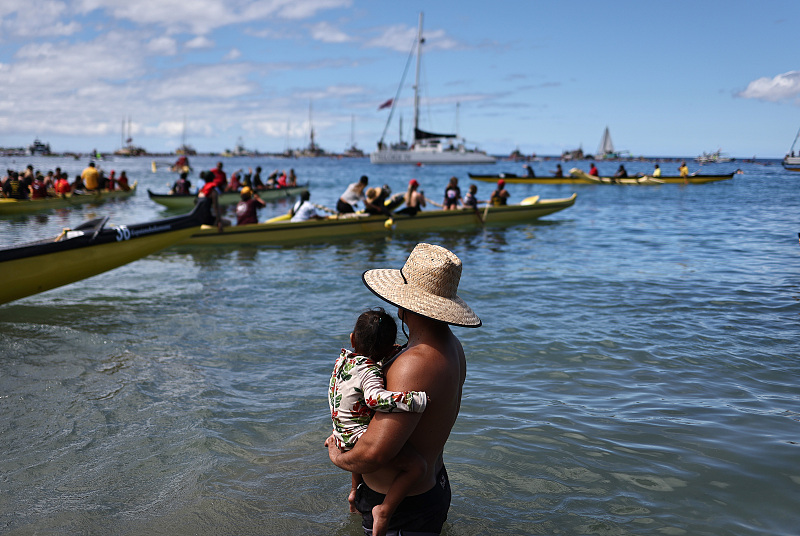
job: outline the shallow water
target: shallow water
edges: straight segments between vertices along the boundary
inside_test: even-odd
[[[450,248],[465,262],[460,294],[484,320],[481,330],[455,328],[465,347],[469,366],[462,410],[444,453],[455,494],[444,534],[627,534],[704,535],[797,534],[800,484],[800,365],[798,361],[800,176],[769,166],[735,162],[704,167],[704,172],[745,170],[730,181],[703,185],[619,186],[511,186],[512,200],[538,194],[547,199],[579,193],[575,206],[533,224],[481,230],[350,240],[294,247],[199,248],[174,247],[105,274],[0,307],[0,532],[7,534],[360,534],[359,521],[345,509],[350,477],[330,464],[322,444],[330,429],[326,393],[329,371],[359,312],[379,303],[359,281],[362,270],[377,267],[400,267],[416,241],[430,241]],[[397,193],[414,176],[436,201],[451,174],[468,186],[467,171],[521,171],[519,164],[503,163],[485,168],[372,166],[365,160],[279,160],[224,159],[226,170],[261,165],[266,169],[294,167],[302,181],[311,180],[312,201],[332,206],[346,184],[367,173],[372,184],[388,183]],[[96,215],[112,215],[111,223],[134,223],[170,215],[146,197],[146,188],[165,192],[171,173],[150,171],[150,158],[101,162],[104,169],[126,170],[141,190],[127,201],[0,220],[0,242],[5,245],[51,235]],[[60,165],[75,175],[86,162],[34,158],[41,170]],[[262,219],[288,210],[282,201],[262,210]],[[24,167],[29,159],[4,160],[4,167]],[[650,171],[650,163],[631,163],[628,171]],[[539,162],[535,171],[544,175],[556,163]],[[195,167],[211,167],[213,159],[196,158]],[[479,182],[479,194],[488,194],[492,185]]]

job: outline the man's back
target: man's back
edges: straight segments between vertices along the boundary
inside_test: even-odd
[[[410,327],[411,337],[414,341],[391,365],[386,371],[386,387],[390,390],[417,390],[426,392],[431,402],[423,413],[418,415],[397,413],[376,415],[373,419],[389,418],[400,421],[395,429],[398,434],[397,441],[403,440],[403,433],[415,450],[428,462],[426,475],[409,494],[413,495],[425,492],[435,484],[435,478],[442,466],[441,456],[445,443],[456,420],[460,406],[462,389],[466,373],[466,362],[461,344],[445,324],[417,316],[419,326],[412,322]],[[384,493],[398,472],[390,466],[386,466],[376,472],[364,475],[364,480],[373,490]],[[419,420],[408,436],[408,427],[415,418]],[[420,337],[415,337],[416,331],[420,331]]]

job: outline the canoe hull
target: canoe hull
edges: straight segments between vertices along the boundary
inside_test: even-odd
[[[636,184],[660,184],[664,183],[683,184],[687,182],[691,184],[699,184],[727,180],[733,178],[733,173],[722,175],[698,175],[690,176],[686,179],[679,176],[663,176],[656,179],[647,176],[643,177],[631,177],[624,179],[616,179],[612,177],[593,177],[584,173],[563,177],[527,177],[500,175],[479,175],[469,174],[471,180],[487,182],[496,182],[502,178],[508,184]]]
[[[30,213],[60,208],[66,208],[82,204],[91,203],[99,204],[112,199],[124,199],[135,194],[137,186],[137,182],[134,183],[129,191],[116,190],[110,191],[104,190],[94,193],[90,193],[79,195],[71,194],[67,194],[63,196],[32,200],[0,199],[0,215],[13,215]]]
[[[182,243],[189,245],[296,244],[324,241],[334,239],[372,235],[388,235],[394,233],[426,232],[443,230],[480,228],[485,225],[498,226],[529,222],[572,206],[577,198],[574,193],[570,198],[545,200],[529,205],[513,205],[502,207],[490,207],[486,214],[486,222],[483,224],[483,210],[423,211],[412,217],[397,215],[387,221],[386,216],[344,217],[337,219],[315,220],[300,222],[276,222],[227,228],[221,233],[212,228],[204,228],[196,232]]]
[[[90,228],[62,233],[61,239],[51,239],[0,250],[0,277],[7,284],[0,286],[0,304],[6,303],[78,281],[118,267],[170,246],[187,238],[199,228],[199,220],[194,213],[184,216],[140,224]]]
[[[191,210],[195,203],[196,196],[191,194],[187,195],[181,195],[159,194],[148,190],[148,196],[154,201],[170,209],[181,210]],[[257,191],[260,198],[266,201],[272,201],[282,199],[299,195],[308,190],[308,185],[301,186],[260,190]],[[241,200],[240,194],[236,192],[225,192],[219,196],[219,204],[225,206],[235,204]]]

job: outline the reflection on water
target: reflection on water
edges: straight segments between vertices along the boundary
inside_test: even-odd
[[[719,535],[794,534],[800,520],[797,510],[798,367],[793,332],[798,316],[796,215],[800,209],[800,192],[780,170],[752,165],[730,182],[692,187],[581,187],[575,207],[530,225],[354,239],[284,247],[176,247],[78,283],[0,307],[0,436],[3,447],[1,521],[5,533],[254,534],[361,534],[358,521],[345,510],[350,477],[330,464],[321,443],[331,428],[325,392],[331,369],[359,311],[381,303],[361,284],[361,273],[368,268],[399,268],[419,239],[448,246],[465,261],[459,293],[485,322],[481,329],[456,329],[467,353],[468,371],[461,413],[444,454],[455,492],[445,534],[710,534]],[[149,171],[149,160],[129,159],[124,164],[146,187],[126,202],[0,220],[0,237],[14,241],[54,235],[91,217],[111,215],[116,222],[162,218],[162,210],[142,193],[148,185],[158,190],[172,175]],[[315,200],[328,205],[361,173],[398,191],[413,173],[432,196],[457,168],[382,169],[366,162],[290,161],[302,178],[312,180]],[[515,187],[512,196],[566,197],[573,187]],[[263,219],[286,206],[262,210]]]

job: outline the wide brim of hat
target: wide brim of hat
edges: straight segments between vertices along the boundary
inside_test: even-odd
[[[476,328],[482,326],[482,321],[460,297],[446,298],[422,290],[411,285],[405,284],[400,270],[392,269],[375,269],[365,271],[362,276],[363,282],[372,292],[385,301],[393,305],[432,319],[456,326]]]

